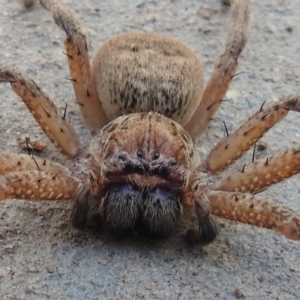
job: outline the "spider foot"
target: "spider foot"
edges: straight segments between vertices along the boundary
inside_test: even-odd
[[[78,190],[76,195],[72,213],[71,218],[72,225],[77,229],[82,230],[88,229],[94,231],[99,231],[103,226],[103,221],[100,212],[95,212],[91,213],[90,211],[91,203],[93,199],[92,194],[90,187],[82,186]]]
[[[188,244],[193,245],[191,246],[198,244],[196,245],[204,246],[209,244],[214,241],[218,232],[217,227],[213,219],[209,216],[199,221],[199,230],[191,228],[192,229],[188,229],[185,235],[185,238],[188,243]]]
[[[95,212],[88,214],[88,216],[86,222],[86,228],[90,230],[95,232],[99,232],[104,226],[103,218],[100,212]]]

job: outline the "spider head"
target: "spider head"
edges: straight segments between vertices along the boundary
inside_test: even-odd
[[[98,167],[101,180],[105,177],[106,186],[104,196],[101,203],[101,212],[104,222],[111,232],[121,234],[126,231],[135,230],[152,237],[161,238],[168,236],[177,222],[180,215],[182,194],[188,179],[194,153],[192,141],[182,128],[175,122],[161,115],[153,113],[138,113],[117,118],[107,125],[93,141],[91,145],[91,153]],[[103,183],[99,182],[99,186]]]

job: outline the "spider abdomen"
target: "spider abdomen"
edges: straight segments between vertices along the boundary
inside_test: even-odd
[[[183,125],[187,123],[199,103],[203,90],[203,71],[200,63],[193,51],[177,40],[152,33],[125,33],[109,39],[98,51],[93,62],[94,79],[98,95],[105,113],[110,121],[119,116],[131,113],[155,111],[172,119]]]

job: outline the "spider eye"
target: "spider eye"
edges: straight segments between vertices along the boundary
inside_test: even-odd
[[[160,153],[158,152],[154,152],[152,159],[155,160],[159,159],[160,155]]]

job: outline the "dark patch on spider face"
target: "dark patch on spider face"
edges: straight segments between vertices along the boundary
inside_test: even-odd
[[[178,167],[177,162],[175,158],[160,158],[161,154],[158,149],[153,151],[152,156],[150,161],[144,160],[144,153],[142,148],[138,148],[134,155],[131,155],[126,152],[122,152],[118,154],[111,156],[110,154],[106,157],[114,166],[118,165],[119,167],[114,171],[110,171],[110,168],[104,175],[112,182],[116,181],[118,182],[127,176],[131,174],[136,174],[150,176],[156,176],[168,181],[171,175],[176,174],[176,170]],[[183,182],[182,176],[178,175],[177,178],[172,178],[169,184],[172,185],[181,186]],[[111,139],[114,135],[114,132],[111,137]]]
[[[151,176],[157,176],[163,178],[168,178],[174,168],[177,164],[176,160],[175,159],[171,159],[167,160],[163,163],[159,161],[156,164],[155,161],[159,159],[153,157],[154,162],[150,165],[148,172]]]
[[[131,184],[111,184],[105,196],[102,208],[103,210],[103,216],[105,225],[112,234],[121,235],[126,232],[135,230],[144,235],[154,238],[165,238],[169,236],[178,220],[180,215],[180,203],[179,190],[156,187],[151,189],[143,190]]]

